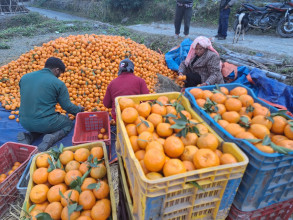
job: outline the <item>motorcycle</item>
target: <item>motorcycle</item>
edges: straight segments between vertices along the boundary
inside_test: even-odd
[[[234,22],[233,28],[235,32],[238,22],[238,18],[241,13],[247,13],[249,20],[248,26],[245,28],[245,32],[252,28],[256,29],[260,29],[263,31],[276,28],[276,33],[282,37],[287,38],[293,37],[293,0],[283,2],[281,3],[269,3],[263,7],[258,7],[251,4],[245,3],[242,4],[236,15],[236,18]]]

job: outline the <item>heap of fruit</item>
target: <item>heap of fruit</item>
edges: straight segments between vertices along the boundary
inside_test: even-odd
[[[94,220],[107,219],[111,214],[111,204],[109,198],[109,194],[110,190],[107,181],[107,171],[103,161],[104,153],[102,147],[94,147],[89,150],[86,148],[79,148],[74,152],[67,150],[63,150],[63,146],[53,148],[52,153],[46,153],[39,155],[36,159],[36,170],[32,173],[32,178],[34,185],[29,193],[29,197],[32,204],[26,212],[27,217],[42,217],[46,219],[60,219],[64,220],[85,219],[90,219]]]
[[[234,163],[238,162],[232,154],[226,153],[223,154],[218,148],[220,144],[218,138],[213,133],[209,132],[208,128],[200,122],[192,118],[190,112],[186,111],[181,103],[182,96],[172,100],[165,96],[161,96],[156,100],[143,102],[137,105],[132,99],[126,98],[119,99],[119,105],[122,112],[121,116],[130,140],[131,146],[147,178],[152,179],[156,179],[178,174],[197,169],[216,166],[223,164]]]
[[[201,107],[205,111],[215,120],[228,132],[236,138],[245,139],[252,143],[261,151],[267,153],[273,153],[277,152],[286,154],[293,150],[293,121],[289,119],[288,115],[286,115],[286,111],[280,111],[276,113],[271,113],[267,107],[263,106],[255,101],[252,96],[248,95],[247,89],[243,87],[235,87],[230,91],[224,87],[218,87],[213,91],[207,90],[203,90],[199,88],[194,88],[190,90],[190,92],[196,100],[197,105]]]
[[[42,69],[47,59],[52,56],[62,59],[66,66],[66,72],[59,77],[66,85],[68,89],[71,101],[76,104],[84,106],[86,111],[110,111],[103,104],[104,96],[108,85],[117,75],[120,61],[128,57],[134,62],[135,67],[134,74],[144,79],[151,93],[155,93],[154,88],[157,82],[157,72],[172,79],[176,79],[176,73],[168,68],[165,62],[164,55],[149,49],[144,45],[119,36],[95,35],[84,35],[70,36],[65,38],[61,37],[57,39],[44,44],[40,47],[36,47],[32,50],[22,55],[16,60],[9,63],[0,68],[0,100],[4,109],[13,111],[20,107],[19,80],[24,74]],[[64,114],[67,111],[61,109],[61,105],[57,105],[55,110]],[[70,118],[75,118],[70,114]]]
[[[22,164],[19,162],[15,162],[11,169],[6,173],[8,174],[4,173],[0,174],[0,183],[1,183],[10,175]]]

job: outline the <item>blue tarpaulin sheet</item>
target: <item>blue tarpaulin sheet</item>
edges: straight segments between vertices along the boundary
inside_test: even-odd
[[[11,120],[7,117],[10,115],[10,111],[5,110],[0,103],[0,146],[7,142],[18,142],[17,139],[17,134],[20,132],[25,132],[26,130],[22,127],[20,123],[19,123],[14,120]],[[116,160],[117,158],[115,147],[116,137],[116,130],[115,126],[111,126],[111,151],[107,153],[109,154],[110,162]],[[65,147],[72,146],[73,146],[72,142],[73,132],[74,134],[74,130],[73,128],[67,136],[66,136],[61,140],[54,145],[59,145],[62,143]],[[43,136],[40,137],[31,144],[36,146],[41,143],[42,139]],[[108,152],[109,150],[109,146],[107,146]]]

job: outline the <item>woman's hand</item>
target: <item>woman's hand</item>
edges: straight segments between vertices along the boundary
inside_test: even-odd
[[[199,87],[200,86],[207,86],[209,84],[205,83],[200,84],[196,85]]]

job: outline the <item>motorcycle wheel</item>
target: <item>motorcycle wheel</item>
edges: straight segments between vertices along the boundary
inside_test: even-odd
[[[285,38],[289,38],[293,37],[293,17],[292,15],[289,17],[290,21],[290,26],[288,26],[288,22],[283,18],[279,21],[276,29],[276,33],[282,37]]]
[[[236,18],[233,23],[233,29],[235,33],[238,23],[238,18]],[[250,29],[250,27],[246,27],[245,29],[245,33],[249,31]]]

